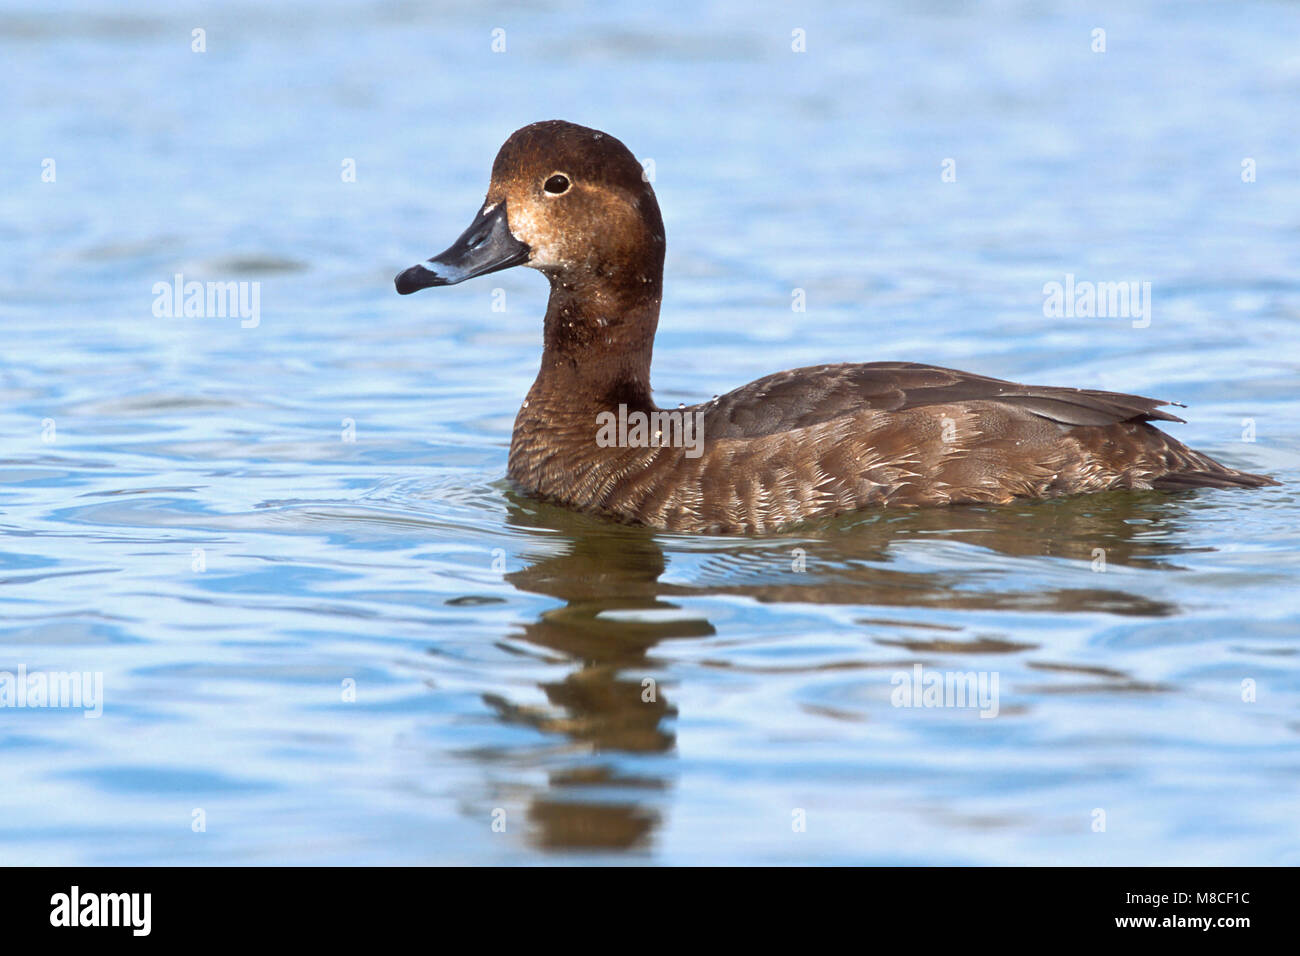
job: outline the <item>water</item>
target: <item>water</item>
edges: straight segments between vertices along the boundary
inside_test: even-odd
[[[0,862],[15,863],[833,862],[838,863],[1295,863],[1300,678],[1298,362],[1300,9],[1282,4],[892,4],[871,12],[820,3],[621,6],[315,2],[268,5],[70,3],[0,12],[0,323],[0,669],[102,673],[103,716],[67,709],[0,709]],[[1008,507],[849,516],[775,538],[691,538],[613,526],[519,498],[503,480],[512,417],[537,368],[545,280],[525,269],[400,299],[391,277],[449,244],[479,207],[496,147],[518,125],[558,116],[607,130],[653,163],[670,244],[655,379],[661,405],[699,401],[782,367],[846,360],[921,360],[1025,381],[1130,390],[1186,402],[1189,423],[1169,430],[1193,446],[1287,483],[1261,492],[1111,495]],[[1152,282],[1152,319],[1043,317],[1043,284],[1079,280]],[[184,278],[260,282],[260,319],[154,317],[152,287]],[[915,666],[998,677],[998,713],[892,707],[891,692]],[[1104,55],[1089,50],[1096,26],[1108,31]]]

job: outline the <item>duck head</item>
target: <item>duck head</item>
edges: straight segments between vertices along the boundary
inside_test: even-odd
[[[395,289],[405,295],[427,287],[448,285],[518,265],[527,265],[546,274],[554,286],[605,293],[623,286],[637,286],[659,298],[664,252],[664,229],[657,201],[638,161],[621,142],[605,133],[556,119],[532,124],[513,133],[496,156],[485,202],[467,230],[445,251],[398,274]]]

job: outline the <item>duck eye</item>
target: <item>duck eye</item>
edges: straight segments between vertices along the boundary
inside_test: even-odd
[[[569,179],[564,174],[555,174],[548,178],[543,185],[546,192],[556,195],[562,194],[569,189],[571,184]]]

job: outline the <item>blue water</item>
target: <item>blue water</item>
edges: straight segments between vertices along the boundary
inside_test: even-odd
[[[0,670],[100,674],[102,717],[73,708],[0,707],[0,863],[371,863],[700,862],[1253,864],[1300,862],[1293,784],[1300,766],[1300,350],[1300,7],[1277,3],[714,4],[440,3],[104,3],[0,6]],[[1286,483],[1260,492],[1110,495],[1008,507],[855,515],[774,538],[694,538],[613,526],[519,498],[503,480],[512,418],[537,368],[546,281],[525,269],[401,299],[391,277],[449,244],[479,207],[496,147],[519,125],[556,116],[606,130],[652,161],[668,234],[666,292],[654,373],[660,404],[698,401],[780,368],[842,360],[922,360],[1019,380],[1131,391],[1187,403],[1180,440]],[[1043,286],[1065,278],[1152,283],[1151,320],[1045,317]],[[259,282],[259,319],[156,317],[154,284],[185,280]],[[998,710],[893,707],[895,681],[915,666],[998,678]]]

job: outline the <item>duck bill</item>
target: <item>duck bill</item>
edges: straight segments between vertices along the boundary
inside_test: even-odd
[[[427,287],[450,285],[524,263],[529,259],[531,249],[510,233],[506,213],[505,200],[484,208],[465,231],[447,250],[432,258],[409,268],[395,278],[396,292],[406,295]]]

